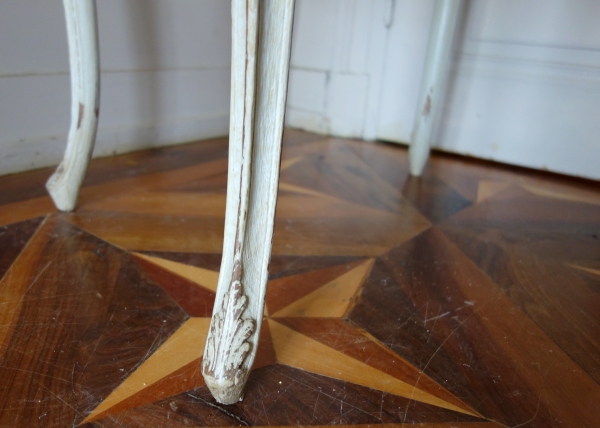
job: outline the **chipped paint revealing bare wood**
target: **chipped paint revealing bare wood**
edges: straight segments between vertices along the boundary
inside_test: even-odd
[[[216,400],[224,404],[233,404],[241,399],[242,392],[255,358],[264,308],[268,264],[271,250],[280,160],[284,110],[287,85],[294,0],[232,0],[232,61],[229,168],[223,254],[212,321],[202,363],[202,371],[207,384]]]
[[[77,124],[77,128],[78,130],[81,126],[81,124],[84,114],[85,108],[83,104],[81,103],[79,103],[79,108]]]
[[[430,112],[431,108],[431,96],[429,95],[428,94],[425,105],[423,109],[422,115],[424,116],[428,116]]]
[[[436,118],[441,106],[451,68],[451,57],[453,41],[464,5],[466,0],[436,0],[429,39],[425,66],[415,118],[409,151],[410,173],[414,176],[420,176],[428,159]]]

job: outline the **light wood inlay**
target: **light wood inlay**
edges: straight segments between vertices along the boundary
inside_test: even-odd
[[[567,263],[566,265],[578,270],[595,275],[600,276],[600,270],[598,269],[594,269]]]
[[[573,189],[563,189],[547,188],[526,184],[522,184],[521,187],[530,192],[538,196],[560,199],[568,201],[579,202],[600,205],[600,197],[596,192],[577,191],[573,191]]]
[[[291,184],[281,181],[279,184],[279,190],[281,190],[314,196],[328,198],[332,200],[337,200],[334,197],[326,194],[309,189],[299,186]]]
[[[269,319],[269,324],[278,361],[283,364],[331,377],[344,380],[371,388],[463,413],[470,414],[465,410],[419,389],[363,363],[280,324],[273,319]]]
[[[106,415],[109,409],[165,377],[190,363],[197,361],[199,367],[210,323],[210,318],[190,318],[158,349],[97,407],[88,415],[82,423],[90,422]]]
[[[275,313],[272,317],[342,317],[355,298],[357,291],[368,275],[374,261],[372,258],[357,267],[337,278]]]
[[[9,340],[15,326],[13,324],[14,320],[18,318],[19,313],[27,292],[52,261],[48,261],[46,265],[38,266],[34,271],[31,266],[35,266],[42,254],[43,249],[49,238],[49,232],[55,224],[54,219],[47,219],[22,252],[0,281],[0,362],[5,347],[5,343]]]
[[[302,159],[302,156],[298,156],[286,159],[282,159],[280,165],[280,171],[284,171],[284,170],[289,168]]]
[[[168,271],[176,274],[193,282],[214,292],[216,291],[219,273],[214,271],[194,266],[187,265],[169,260],[143,254],[139,253],[134,253],[136,256],[148,261],[161,267]]]
[[[37,198],[13,203],[0,206],[0,226],[26,220],[51,213],[56,212],[56,209],[50,197],[41,197]]]
[[[213,193],[200,194],[185,192],[170,192],[148,191],[149,192],[129,193],[112,197],[108,197],[99,201],[87,203],[79,212],[92,211],[107,211],[127,213],[138,213],[151,212],[161,215],[183,215],[192,217],[196,216],[222,218],[225,210],[225,194]]]
[[[480,202],[501,191],[512,184],[508,182],[499,182],[493,181],[481,180],[479,183],[477,193],[477,197],[476,201]]]
[[[256,356],[243,401],[221,410],[214,407],[200,372],[200,350],[179,362],[187,349],[162,344],[184,334],[176,331],[212,314],[216,273],[220,265],[224,223],[222,201],[227,187],[227,138],[91,160],[76,214],[57,213],[43,189],[51,169],[0,177],[0,375],[0,427],[59,427],[77,425],[116,390],[122,395],[88,426],[248,426],[421,426],[434,428],[559,427],[597,428],[600,393],[600,292],[600,187],[594,182],[435,153],[420,180],[409,179],[407,150],[397,145],[328,138],[292,130],[284,136],[282,175],[265,312]],[[376,259],[342,317],[343,301],[332,318],[276,314],[315,292],[336,300],[323,287],[364,264],[371,256]],[[381,379],[380,372],[478,416],[472,416],[349,381],[347,376]],[[282,334],[270,333],[269,324],[288,329],[299,342],[285,358],[301,360],[295,368],[279,360],[275,348]],[[339,362],[339,352],[349,359],[347,369],[328,374],[318,373],[325,357]],[[328,315],[329,305],[315,301],[307,305],[308,315]],[[315,354],[297,354],[307,342],[316,341]],[[357,362],[375,370],[372,377]],[[132,385],[129,376],[148,384]]]

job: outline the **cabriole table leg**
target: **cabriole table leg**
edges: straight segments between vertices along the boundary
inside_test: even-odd
[[[287,87],[293,11],[293,0],[233,0],[232,5],[232,72],[229,167],[223,255],[214,310],[203,358],[202,371],[207,384],[215,399],[225,405],[239,401],[255,357],[262,320],[277,196],[283,122]]]
[[[92,152],[96,135],[99,107],[99,57],[96,12],[95,0],[63,0],[67,27],[70,62],[71,86],[71,122],[66,150],[62,161],[54,173],[47,182],[46,186],[57,208],[62,211],[72,211],[75,207],[80,187],[84,177]]]

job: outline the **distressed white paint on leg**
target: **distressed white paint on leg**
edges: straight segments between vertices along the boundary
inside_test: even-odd
[[[289,64],[292,21],[294,0],[232,0],[233,34],[229,169],[223,255],[214,309],[202,365],[204,378],[215,399],[224,404],[232,404],[239,401],[256,354],[263,312],[274,222]]]
[[[63,0],[67,27],[70,62],[72,103],[71,108],[71,122],[66,150],[62,161],[55,172],[49,179],[46,186],[57,208],[63,211],[72,211],[75,207],[80,187],[84,177],[91,156],[96,135],[99,107],[99,60],[96,9],[95,0]]]
[[[432,135],[437,114],[443,101],[445,89],[450,71],[452,45],[464,0],[436,0],[431,33],[428,45],[426,61],[417,110],[409,152],[410,170],[411,175],[420,176],[428,159]]]

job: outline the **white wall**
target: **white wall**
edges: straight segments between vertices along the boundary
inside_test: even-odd
[[[457,47],[448,96],[433,145],[443,150],[518,165],[600,180],[600,54],[600,3],[596,0],[477,0],[468,2],[463,31]],[[378,138],[401,142],[410,141],[416,106],[419,77],[424,64],[426,44],[434,1],[397,0],[395,22],[386,54],[386,72],[382,81],[386,89],[383,94],[377,134]]]
[[[102,73],[99,128],[94,156],[100,156],[148,147],[224,135],[228,133],[230,65],[230,2],[219,0],[101,0],[97,2]],[[0,174],[55,164],[60,160],[65,146],[69,124],[70,95],[66,33],[61,0],[5,0],[0,3]]]
[[[379,80],[383,69],[387,29],[392,11],[392,2],[388,0],[297,0],[295,13],[286,125],[315,132],[340,136],[374,138],[376,129],[380,90]]]

